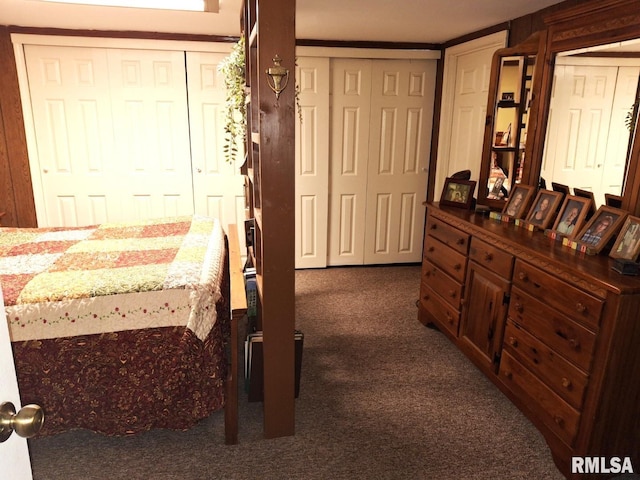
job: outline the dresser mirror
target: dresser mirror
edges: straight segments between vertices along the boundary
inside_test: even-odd
[[[640,3],[621,0],[602,0],[583,3],[545,17],[546,41],[538,102],[538,115],[535,127],[535,135],[528,137],[531,147],[530,164],[531,172],[530,179],[535,181],[536,173],[544,179],[548,188],[553,183],[594,192],[596,206],[605,204],[605,194],[622,196],[622,209],[636,215],[640,212],[640,142],[634,141],[637,135],[634,107],[637,103],[640,71]]]
[[[596,207],[605,204],[605,194],[621,195],[630,151],[630,141],[635,130],[635,111],[637,103],[640,74],[640,39],[565,52],[556,53],[548,111],[547,125],[540,174],[547,184],[556,183],[583,190],[593,192]]]
[[[501,209],[508,200],[512,191],[517,184],[529,182],[526,158],[526,148],[533,108],[533,85],[535,76],[539,74],[539,49],[541,41],[541,33],[536,33],[517,46],[498,50],[494,55],[492,63],[492,71],[489,92],[483,149],[483,160],[479,178],[478,203]]]

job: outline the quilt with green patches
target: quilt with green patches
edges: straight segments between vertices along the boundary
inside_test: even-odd
[[[112,223],[82,228],[0,228],[0,276],[12,341],[49,338],[156,327],[185,325],[201,339],[205,338],[215,321],[215,303],[220,297],[220,286],[225,252],[224,233],[217,219],[201,216],[166,218],[132,223]]]

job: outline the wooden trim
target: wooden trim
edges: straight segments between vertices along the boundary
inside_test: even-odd
[[[7,203],[3,206],[7,213],[5,224],[10,226],[23,227],[36,227],[37,223],[24,127],[24,123],[14,54],[8,27],[0,26],[0,64],[6,67],[0,70],[0,134],[0,167],[8,174],[3,174],[3,179],[10,185],[1,184],[0,188],[6,191],[0,198]]]
[[[395,42],[373,41],[350,41],[328,40],[300,39],[296,39],[296,46],[330,47],[349,48],[391,49],[396,50],[443,50],[442,44],[413,42]]]
[[[198,41],[207,42],[236,43],[240,37],[232,36],[227,36],[196,34],[189,34],[154,32],[132,31],[98,30],[87,30],[54,28],[32,27],[10,26],[7,27],[10,34],[16,33],[23,34],[31,34],[55,36],[99,37],[110,38],[124,38],[141,39],[164,40]]]
[[[230,341],[231,352],[230,365],[226,383],[226,389],[227,395],[225,407],[225,443],[229,445],[238,443],[238,391],[239,321],[244,318],[247,312],[247,305],[243,272],[242,258],[237,228],[236,224],[229,224],[227,230],[229,257],[230,285],[231,323]]]

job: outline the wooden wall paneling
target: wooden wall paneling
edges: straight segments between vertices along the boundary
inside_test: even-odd
[[[4,65],[0,70],[0,172],[1,176],[0,187],[3,191],[0,195],[0,211],[6,208],[7,213],[3,220],[3,225],[23,227],[36,227],[37,223],[29,164],[17,73],[9,29],[0,25],[0,65]]]

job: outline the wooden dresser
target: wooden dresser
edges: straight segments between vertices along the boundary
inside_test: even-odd
[[[545,436],[559,470],[569,478],[583,478],[571,473],[571,456],[630,457],[636,472],[640,469],[640,277],[623,276],[611,270],[611,260],[606,255],[588,256],[575,252],[537,231],[533,232],[468,211],[428,204],[420,291],[419,318],[422,323],[435,325],[455,343],[530,419]],[[612,478],[615,474],[589,475],[584,478]]]

